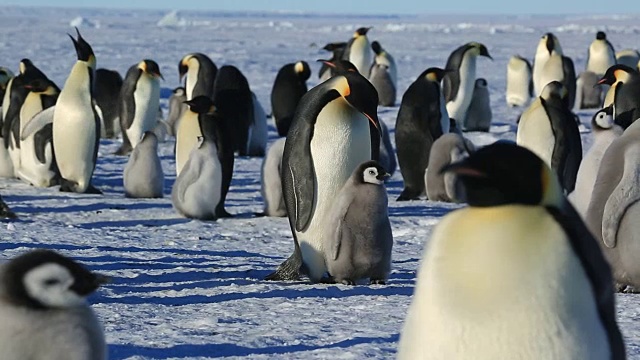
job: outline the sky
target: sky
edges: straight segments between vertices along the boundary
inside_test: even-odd
[[[49,0],[0,0],[0,5],[49,6],[54,2],[57,6],[74,7],[127,8],[148,9],[203,10],[246,11],[276,11],[280,10],[293,11],[360,14],[430,14],[438,13],[455,14],[610,14],[619,14],[640,13],[640,3],[636,0],[617,0],[614,7],[610,1],[602,0],[584,0],[579,2],[575,0],[432,0],[191,0],[187,1],[169,0],[59,0],[53,2]]]

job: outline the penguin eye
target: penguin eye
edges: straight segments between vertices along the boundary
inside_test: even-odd
[[[50,279],[46,279],[44,282],[45,285],[48,286],[52,286],[57,284],[61,282],[57,279],[52,278]]]
[[[369,174],[371,175],[375,175],[375,171],[373,170],[369,170]]]

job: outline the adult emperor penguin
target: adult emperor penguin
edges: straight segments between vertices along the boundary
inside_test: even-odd
[[[543,83],[542,78],[545,66],[554,50],[560,57],[563,53],[562,48],[558,39],[553,33],[546,33],[540,39],[537,46],[533,64],[532,74],[533,78],[534,96],[540,96],[541,93],[544,87],[547,83]]]
[[[539,80],[543,87],[547,84],[553,81],[557,81],[563,84],[567,90],[569,103],[572,107],[575,103],[576,87],[576,79],[575,70],[573,62],[569,57],[565,56],[555,48],[548,48],[549,56],[540,74]],[[540,96],[542,94],[538,92],[536,96]]]
[[[249,128],[246,150],[246,155],[249,156],[264,157],[268,139],[268,129],[266,112],[255,94],[251,91],[253,112],[253,120],[251,125]]]
[[[592,42],[589,48],[586,67],[586,70],[602,76],[609,68],[617,63],[616,58],[615,51],[611,43],[608,41],[604,32],[598,31],[596,35],[596,39]]]
[[[370,71],[369,79],[376,89],[379,96],[379,105],[386,106],[395,106],[397,83],[397,70],[394,58],[385,50],[381,46],[376,40],[372,44],[372,48],[375,54],[374,62]]]
[[[329,63],[333,63],[343,58],[343,54],[347,44],[346,42],[337,42],[333,43],[329,43],[324,46],[323,49],[324,50],[332,52],[332,56],[329,61]],[[335,75],[335,68],[330,66],[326,63],[323,62],[319,71],[318,76],[321,82],[323,82]]]
[[[488,85],[486,79],[482,78],[476,79],[473,91],[473,96],[466,115],[464,122],[465,129],[468,131],[478,131],[489,132],[492,118]]]
[[[186,74],[185,87],[187,100],[191,100],[195,97],[203,95],[204,96],[212,97],[214,92],[214,84],[217,74],[218,69],[211,59],[207,55],[200,53],[191,53],[184,56],[179,63],[178,67],[180,79]]]
[[[565,197],[553,171],[533,153],[510,142],[498,142],[479,150],[463,161],[445,167],[443,171],[455,174],[470,206],[450,213],[439,222],[427,244],[418,274],[415,291],[400,338],[398,359],[601,359],[625,359],[625,349],[622,336],[617,325],[611,271],[596,241]],[[540,336],[552,332],[553,336]]]
[[[443,90],[446,107],[449,117],[454,118],[462,131],[466,130],[463,122],[466,118],[467,111],[472,99],[476,78],[476,60],[478,56],[483,56],[492,59],[486,47],[482,44],[475,42],[470,42],[458,48],[450,54],[446,64],[446,72],[443,79]]]
[[[120,96],[120,123],[123,133],[123,143],[116,154],[123,155],[127,154],[141,141],[143,133],[153,130],[156,126],[158,122],[158,112],[160,96],[160,79],[163,79],[157,63],[154,60],[144,59],[136,65],[130,67],[125,77]]]
[[[404,188],[397,200],[410,200],[417,199],[425,193],[424,184],[424,174],[428,164],[432,143],[441,136],[449,132],[450,122],[443,95],[440,89],[440,82],[445,74],[444,70],[437,68],[429,68],[422,73],[409,87],[403,96],[396,122],[395,131],[395,136],[399,167],[404,181]]]
[[[261,194],[264,202],[263,215],[275,217],[283,217],[287,215],[282,189],[281,166],[286,138],[280,138],[271,144],[264,159],[261,169]]]
[[[640,74],[635,70],[624,65],[614,65],[608,69],[604,76],[598,82],[598,84],[605,84],[610,86],[605,98],[604,106],[607,107],[613,104],[613,114],[615,123],[626,129],[640,117],[640,87]]]
[[[34,250],[16,257],[0,266],[0,315],[3,320],[0,326],[0,346],[3,360],[43,359],[72,359],[103,360],[107,358],[107,348],[102,327],[96,315],[86,301],[87,297],[108,280],[105,276],[99,275],[91,272],[75,261],[50,250]]]
[[[164,175],[158,153],[158,140],[155,134],[151,131],[147,131],[142,136],[142,138],[138,144],[133,150],[125,167],[123,175],[123,183],[126,197],[137,198],[162,198],[164,186]]]
[[[170,131],[170,135],[175,136],[177,135],[177,132],[179,121],[183,114],[189,107],[184,103],[187,101],[186,97],[186,93],[184,87],[177,87],[173,89],[173,90],[171,95],[169,99],[169,103],[168,116],[166,121],[169,126]]]
[[[460,134],[454,133],[449,133],[443,135],[434,142],[430,153],[429,164],[425,172],[425,186],[428,200],[432,201],[453,202],[463,202],[464,200],[461,195],[456,193],[455,182],[456,178],[454,174],[448,173],[442,173],[440,170],[448,165],[462,160],[475,151],[474,145]]]
[[[347,44],[344,50],[342,59],[351,62],[356,68],[360,74],[367,78],[368,78],[371,65],[374,59],[372,50],[366,33],[372,28],[370,27],[362,27],[357,29]]]
[[[367,161],[357,167],[352,175],[342,188],[335,199],[333,208],[329,215],[326,229],[330,243],[324,248],[328,272],[335,282],[347,285],[355,285],[360,279],[368,279],[370,284],[386,284],[391,268],[391,256],[393,239],[388,212],[388,198],[384,183],[385,178],[390,176],[377,161]]]
[[[123,82],[122,78],[118,71],[101,68],[96,70],[95,77],[95,100],[102,113],[101,137],[108,138],[114,138],[121,132],[118,109],[118,103]]]
[[[332,209],[336,196],[358,165],[365,161],[378,158],[380,136],[377,114],[377,93],[367,79],[356,72],[344,71],[307,92],[302,98],[286,140],[282,164],[282,176],[285,204],[294,239],[295,252],[273,273],[268,276],[268,280],[297,280],[301,271],[307,274],[312,282],[319,282],[327,270],[324,255],[330,240],[326,235],[326,220]]]
[[[219,115],[223,117],[228,126],[232,130],[230,134],[234,142],[234,148],[240,156],[248,156],[247,147],[249,136],[249,132],[254,124],[254,110],[252,93],[247,79],[237,67],[230,65],[225,65],[220,68],[217,75],[214,87],[214,94],[213,99],[216,104]]]
[[[301,98],[308,91],[306,82],[309,78],[311,73],[308,63],[304,61],[297,62],[284,65],[277,73],[271,93],[271,100],[272,114],[279,136],[286,136],[292,121],[297,106]]]
[[[638,204],[640,197],[637,184],[640,179],[640,167],[637,160],[640,155],[640,147],[638,141],[640,137],[640,122],[636,121],[619,137],[611,142],[605,152],[600,164],[587,211],[586,220],[590,230],[599,240],[613,270],[613,275],[618,291],[624,290],[625,286],[631,287],[626,291],[635,292],[640,292],[640,267],[637,260],[639,254],[638,219],[640,215],[640,208]]]
[[[526,106],[533,95],[532,68],[528,60],[518,55],[513,55],[508,62],[507,73],[506,99],[508,106]]]
[[[76,39],[69,35],[75,46],[78,60],[72,69],[67,79],[56,104],[53,123],[53,143],[54,151],[61,177],[61,191],[73,192],[102,193],[91,185],[91,178],[95,168],[99,144],[100,128],[100,120],[93,106],[93,97],[92,93],[94,73],[96,61],[92,48],[82,37],[76,28],[78,38]]]
[[[580,165],[576,180],[576,185],[574,191],[569,195],[569,199],[572,203],[580,215],[584,217],[590,202],[596,179],[604,154],[611,143],[623,134],[623,129],[619,126],[614,124],[613,115],[613,108],[610,106],[595,113],[591,121],[591,129],[593,134],[594,140],[591,146],[585,155]]]
[[[640,59],[640,54],[637,50],[631,49],[624,49],[616,53],[616,63],[618,64],[625,65],[631,68],[636,68]]]
[[[582,157],[582,145],[578,127],[574,115],[569,109],[568,94],[566,89],[561,83],[554,81],[546,85],[542,93],[529,107],[522,115],[518,125],[516,137],[518,145],[526,147],[538,156],[557,173],[561,185],[566,192],[570,193],[574,190],[577,173]]]
[[[585,71],[579,75],[576,84],[576,98],[574,108],[579,109],[587,109],[600,108],[603,101],[602,92],[602,88],[596,85],[600,79],[600,76],[590,71]]]

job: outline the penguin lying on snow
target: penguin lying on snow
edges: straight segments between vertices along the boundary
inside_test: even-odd
[[[0,267],[0,317],[3,321],[0,325],[0,345],[3,360],[46,359],[70,359],[103,360],[107,358],[107,349],[103,330],[94,312],[86,303],[86,298],[102,284],[108,281],[106,277],[91,272],[76,262],[55,252],[48,250],[35,250],[14,258]]]
[[[631,68],[637,67],[638,63],[640,60],[640,54],[637,50],[629,49],[624,49],[616,53],[616,63],[627,66]]]
[[[444,171],[456,174],[470,206],[449,213],[436,226],[424,252],[413,299],[408,311],[399,344],[398,359],[625,359],[625,347],[616,319],[611,270],[596,241],[573,208],[564,197],[556,176],[546,164],[529,150],[508,142],[499,142],[479,150],[466,159],[446,167]],[[553,336],[540,336],[551,331]]]
[[[133,150],[125,167],[123,175],[123,181],[126,197],[137,198],[159,198],[163,197],[164,181],[164,175],[158,153],[158,140],[155,134],[150,131],[146,131],[141,140]]]

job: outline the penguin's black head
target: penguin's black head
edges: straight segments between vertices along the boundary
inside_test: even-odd
[[[191,58],[194,54],[188,54],[183,57],[180,61],[178,65],[179,75],[179,80],[181,81],[183,77],[188,71],[188,63]]]
[[[449,71],[439,68],[435,67],[431,67],[426,70],[422,73],[420,74],[419,78],[423,78],[428,80],[429,81],[435,82],[439,83],[444,77],[447,72],[449,72]]]
[[[554,34],[549,32],[544,35],[543,34],[543,39],[545,39],[545,45],[548,52],[550,54],[552,53],[555,47],[555,36]]]
[[[373,49],[374,53],[378,55],[383,51],[381,46],[379,42],[377,41],[373,41],[371,45],[372,51]]]
[[[311,71],[308,63],[304,61],[298,61],[300,62],[296,62],[293,66],[293,69],[297,77],[302,80],[305,81],[311,76]]]
[[[24,58],[20,61],[19,66],[19,70],[20,74],[25,74],[28,70],[29,69],[34,67],[34,66],[31,60],[27,58]]]
[[[341,72],[322,84],[325,88],[328,87],[326,94],[327,103],[341,96],[354,108],[365,116],[381,135],[377,113],[378,95],[376,90],[372,84],[358,72],[348,71]]]
[[[324,46],[323,49],[327,51],[332,51],[341,50],[345,48],[347,44],[346,42],[337,42],[333,43],[329,43]]]
[[[138,68],[142,70],[144,72],[152,76],[153,77],[158,77],[164,80],[164,79],[161,73],[160,74],[159,66],[155,61],[148,59],[144,59],[138,64]]]
[[[96,61],[94,53],[89,43],[87,43],[81,35],[77,27],[76,28],[77,36],[77,40],[73,38],[73,36],[69,34],[68,35],[73,42],[76,50],[77,56],[77,60],[80,61],[88,62],[92,68],[95,68],[95,63]]]
[[[512,142],[506,141],[498,141],[475,152],[462,161],[445,166],[440,172],[457,174],[457,185],[462,191],[463,197],[471,207],[488,207],[512,204],[531,205],[551,205],[559,206],[563,200],[562,190],[555,174],[542,160],[531,151]]]
[[[483,78],[478,78],[475,83],[477,87],[487,87],[488,85],[487,80]]]
[[[183,102],[188,105],[190,110],[198,114],[214,114],[216,111],[216,107],[213,102],[211,98],[206,96],[202,95],[194,98],[190,100]]]
[[[93,273],[75,261],[50,250],[34,250],[19,256],[6,263],[2,275],[2,280],[8,300],[16,305],[29,307],[35,309],[64,308],[74,307],[84,304],[84,298],[93,292],[101,285],[109,281],[107,277]]]
[[[603,77],[598,81],[596,85],[600,85],[604,84],[609,85],[613,85],[616,81],[620,81],[624,82],[633,74],[637,74],[637,71],[625,65],[621,64],[616,64],[607,69]]]
[[[606,34],[602,31],[598,31],[596,35],[596,39],[599,40],[606,40]]]
[[[335,72],[339,74],[342,73],[349,72],[353,72],[358,73],[358,71],[354,64],[350,62],[347,60],[327,60],[319,59],[318,62],[321,62],[335,69]]]
[[[354,37],[357,37],[366,35],[367,33],[371,28],[372,27],[360,27],[362,28],[358,28],[354,34]]]
[[[463,45],[465,48],[464,52],[471,50],[475,55],[482,56],[486,57],[493,60],[493,59],[489,53],[488,50],[485,45],[477,42],[471,42],[464,45]]]
[[[381,164],[376,161],[372,160],[360,164],[354,172],[354,176],[356,177],[358,183],[362,184],[366,184],[381,185],[390,175],[384,168]]]
[[[546,100],[548,100],[553,97],[561,99],[563,101],[568,98],[568,91],[566,87],[561,83],[557,81],[553,81],[546,84],[541,93],[540,97]]]
[[[28,83],[24,85],[24,88],[31,92],[44,94],[45,95],[54,95],[59,93],[59,88],[51,81],[45,78],[37,78],[32,80]]]

